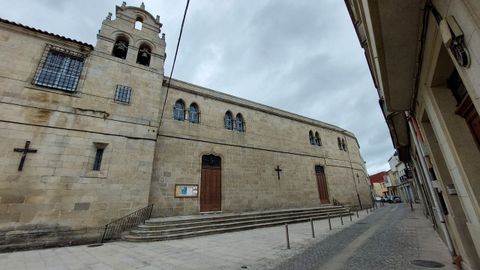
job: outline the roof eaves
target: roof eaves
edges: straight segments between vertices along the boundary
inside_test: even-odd
[[[73,42],[81,45],[86,46],[93,50],[94,49],[93,45],[63,36],[45,31],[40,29],[35,28],[18,23],[1,18],[0,17],[0,22],[16,26],[21,27],[28,30],[44,34],[58,38],[71,42]]]

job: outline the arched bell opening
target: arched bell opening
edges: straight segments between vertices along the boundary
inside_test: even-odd
[[[128,38],[121,36],[117,37],[117,38],[113,47],[112,54],[114,56],[122,59],[126,59],[127,54],[128,50],[129,42]]]
[[[152,50],[151,47],[146,44],[142,44],[139,48],[138,54],[137,57],[137,63],[145,66],[149,66],[151,58],[151,54]]]

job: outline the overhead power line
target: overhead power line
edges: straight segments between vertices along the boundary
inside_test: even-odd
[[[177,57],[181,39],[183,31],[185,21],[189,5],[190,0],[187,0],[183,17],[181,25],[180,31],[177,42],[174,58],[172,65],[172,67],[169,78],[167,84],[166,92],[164,101],[160,118],[159,128],[161,125],[168,95],[171,81],[171,79],[173,75],[174,70]]]

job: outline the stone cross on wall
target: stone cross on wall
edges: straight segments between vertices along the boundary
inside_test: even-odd
[[[30,144],[30,141],[26,141],[25,146],[24,148],[14,148],[14,152],[18,152],[23,153],[22,155],[18,169],[18,171],[22,171],[23,169],[23,168],[27,154],[30,153],[36,153],[37,151],[37,149],[33,149],[29,148]]]
[[[275,171],[276,171],[278,176],[278,180],[280,180],[280,171],[281,173],[282,169],[281,170],[278,164],[276,168],[275,167]]]

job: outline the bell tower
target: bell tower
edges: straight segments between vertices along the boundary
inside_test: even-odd
[[[116,17],[113,21],[111,12],[104,20],[97,36],[97,43],[95,47],[95,51],[111,56],[112,59],[126,64],[137,65],[153,69],[159,72],[163,73],[165,57],[165,37],[164,33],[160,38],[162,24],[158,15],[155,17],[145,10],[145,6],[143,2],[140,7],[126,6],[126,2],[123,2],[121,6],[116,6]]]

